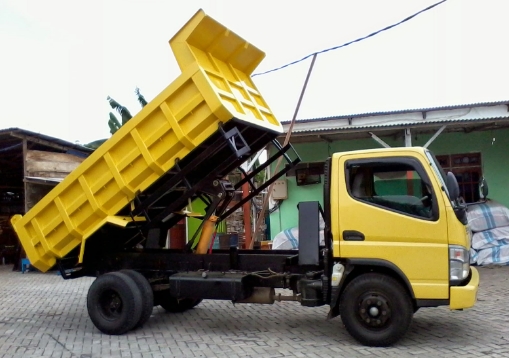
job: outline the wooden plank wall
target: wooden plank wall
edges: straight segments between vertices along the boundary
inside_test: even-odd
[[[64,178],[82,162],[85,158],[78,157],[70,154],[32,150],[28,150],[26,158],[26,175],[28,176],[48,178]]]
[[[26,158],[26,176],[30,177],[53,178],[64,178],[82,162],[85,158],[78,157],[70,154],[32,150],[28,150]],[[31,208],[47,194],[58,183],[52,184],[38,184],[27,182],[25,197],[27,211]]]

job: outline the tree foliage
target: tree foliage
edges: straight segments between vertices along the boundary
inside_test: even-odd
[[[139,88],[136,88],[135,91],[136,96],[137,94],[137,98],[139,102],[142,107],[145,107],[148,103],[144,97],[140,92]]]
[[[110,129],[110,133],[113,134],[122,126],[114,114],[115,113],[110,112],[109,115],[109,119],[108,124]]]
[[[122,125],[123,125],[129,121],[132,117],[132,116],[128,109],[125,107],[119,104],[119,103],[109,96],[108,95],[107,99],[111,107],[116,110],[121,115],[122,121]],[[110,116],[110,121],[111,119],[111,114]]]
[[[115,100],[109,96],[107,96],[107,100],[109,103],[112,109],[116,110],[121,117],[121,123],[118,119],[113,112],[109,112],[109,118],[107,123],[109,127],[110,131],[112,135],[117,131],[132,118],[130,111]],[[137,99],[143,109],[148,103],[137,87],[135,92]],[[92,149],[96,149],[103,143],[108,139],[100,139],[83,145]]]

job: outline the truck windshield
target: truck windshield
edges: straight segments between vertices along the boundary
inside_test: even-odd
[[[432,168],[435,172],[436,173],[442,187],[450,199],[446,183],[446,175],[444,171],[440,165],[434,154],[428,150],[425,151],[426,155],[429,161]]]

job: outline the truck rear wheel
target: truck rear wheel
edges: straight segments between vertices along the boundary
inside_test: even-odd
[[[401,338],[407,331],[411,323],[413,312],[412,302],[408,294],[398,281],[391,277],[374,273],[370,273],[354,278],[347,286],[342,294],[340,301],[340,313],[343,323],[350,334],[361,343],[368,346],[389,346]]]
[[[152,288],[150,284],[146,278],[140,273],[136,271],[132,270],[122,270],[118,271],[125,274],[131,278],[136,284],[141,293],[142,299],[142,310],[139,322],[133,327],[136,328],[143,326],[147,322],[151,315],[153,310],[154,302],[154,297]]]
[[[133,328],[140,320],[142,312],[142,297],[141,293],[133,279],[123,273],[117,272],[111,272],[98,277],[91,285],[87,297],[87,307],[89,315],[94,325],[103,333],[113,335],[119,335],[125,333]]]

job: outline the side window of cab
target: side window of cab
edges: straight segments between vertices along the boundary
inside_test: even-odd
[[[427,220],[436,220],[438,216],[438,210],[435,197],[429,179],[420,163],[412,158],[383,158],[375,160],[354,160],[346,163],[347,182],[350,195],[356,199],[384,209]]]

